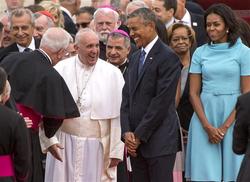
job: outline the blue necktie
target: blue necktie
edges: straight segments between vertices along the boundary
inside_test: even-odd
[[[141,54],[140,52],[139,62],[138,71],[138,75],[140,75],[140,73],[142,70],[144,64],[146,52],[142,49]]]

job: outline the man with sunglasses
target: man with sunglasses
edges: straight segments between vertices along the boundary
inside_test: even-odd
[[[82,7],[77,11],[76,16],[76,27],[79,32],[80,27],[81,28],[85,28],[89,27],[91,20],[92,22],[93,16],[93,15],[96,10],[94,7],[86,6],[84,7]]]

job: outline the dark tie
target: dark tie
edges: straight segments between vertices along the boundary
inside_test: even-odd
[[[143,48],[140,54],[139,61],[138,71],[138,75],[140,75],[141,72],[144,64],[146,52],[145,52]]]
[[[23,52],[32,52],[32,49],[28,48],[25,48]]]

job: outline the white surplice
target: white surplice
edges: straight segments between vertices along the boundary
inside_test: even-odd
[[[48,152],[46,163],[45,182],[101,182],[116,181],[116,167],[112,168],[108,168],[111,158],[123,159],[123,153],[124,145],[121,140],[120,115],[120,108],[122,93],[122,89],[124,82],[123,77],[119,69],[108,63],[99,59],[94,67],[87,67],[80,62],[77,56],[61,61],[54,67],[61,75],[64,79],[75,101],[76,101],[81,93],[81,103],[84,109],[80,109],[81,117],[77,118],[69,119],[64,120],[61,129],[56,136],[50,139],[46,138],[43,131],[40,131],[40,140],[43,152],[52,144],[59,143],[65,148],[60,152],[63,158],[63,162],[58,161]]]

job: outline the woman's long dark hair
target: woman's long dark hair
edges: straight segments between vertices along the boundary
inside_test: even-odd
[[[207,16],[213,13],[219,15],[223,20],[225,24],[225,25],[228,29],[228,37],[227,42],[229,42],[229,47],[233,46],[236,42],[240,35],[239,32],[239,25],[237,21],[237,17],[233,11],[230,7],[222,3],[218,3],[220,4],[215,4],[209,7],[206,11],[204,15],[204,17],[205,27],[207,24]],[[210,37],[209,39],[209,43],[211,43]]]

